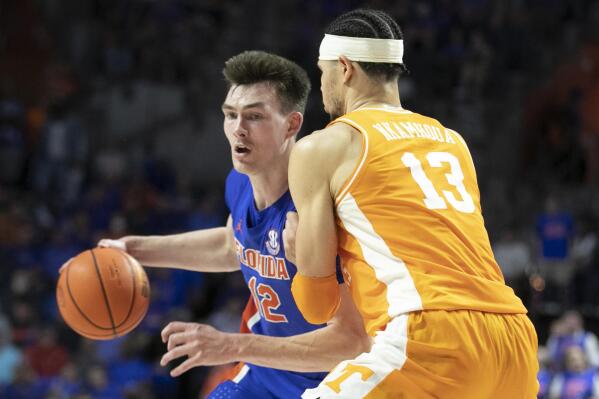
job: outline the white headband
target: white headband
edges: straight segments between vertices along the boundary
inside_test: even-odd
[[[319,60],[338,60],[340,55],[346,56],[349,60],[354,61],[381,63],[403,63],[403,40],[368,38],[361,38],[341,36],[325,34],[320,46],[319,55]]]

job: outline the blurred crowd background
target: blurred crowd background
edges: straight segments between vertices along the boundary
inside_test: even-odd
[[[220,368],[197,368],[175,380],[157,363],[164,350],[158,331],[172,320],[202,321],[226,331],[238,331],[240,315],[249,294],[239,273],[215,275],[160,269],[148,270],[153,295],[148,316],[134,332],[114,341],[96,342],[81,338],[66,327],[57,312],[54,290],[60,265],[76,253],[93,246],[101,238],[117,238],[127,234],[167,234],[221,225],[227,217],[222,197],[224,178],[231,166],[220,110],[226,91],[221,72],[224,60],[246,49],[267,50],[291,58],[307,69],[314,85],[303,134],[324,126],[328,119],[321,107],[316,57],[324,26],[342,12],[361,6],[385,9],[397,19],[405,33],[406,63],[411,73],[399,80],[403,107],[435,117],[467,138],[476,164],[485,220],[497,258],[507,281],[524,301],[537,328],[541,347],[541,398],[599,398],[592,385],[599,362],[599,346],[594,332],[599,333],[599,184],[599,2],[588,0],[399,0],[348,1],[336,0],[1,0],[0,11],[0,398],[91,399],[200,398],[209,390]]]

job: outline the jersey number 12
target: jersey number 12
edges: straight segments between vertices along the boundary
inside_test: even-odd
[[[264,319],[272,323],[283,323],[288,321],[285,315],[273,312],[280,307],[281,303],[278,295],[274,289],[269,285],[262,283],[256,284],[256,277],[251,277],[248,282],[248,285],[255,303],[258,308],[261,315]]]

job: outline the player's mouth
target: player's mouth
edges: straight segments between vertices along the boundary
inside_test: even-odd
[[[251,149],[244,144],[240,143],[238,143],[233,146],[233,151],[236,158],[242,158],[250,154],[251,153]]]

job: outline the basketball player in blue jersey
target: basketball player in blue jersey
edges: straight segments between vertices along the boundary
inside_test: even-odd
[[[274,398],[288,399],[297,398],[307,389],[316,387],[330,369],[342,360],[354,357],[369,348],[370,342],[344,284],[342,284],[342,303],[333,320],[325,325],[313,325],[307,322],[297,308],[290,290],[296,267],[291,261],[294,257],[294,228],[285,230],[287,213],[295,211],[288,189],[287,179],[289,156],[301,127],[310,86],[306,72],[296,64],[279,56],[257,51],[241,53],[227,61],[223,72],[230,88],[223,105],[225,135],[230,144],[234,168],[227,178],[225,199],[230,211],[227,225],[223,227],[167,236],[130,236],[117,240],[102,240],[99,245],[121,247],[146,266],[178,268],[206,272],[227,272],[241,269],[257,308],[247,323],[253,334],[233,334],[221,332],[209,326],[196,323],[172,322],[161,333],[168,350],[161,360],[163,366],[180,357],[187,359],[170,373],[176,377],[195,366],[224,364],[237,361],[245,363],[236,377],[219,385],[209,398],[265,399]],[[290,225],[296,220],[290,215]]]

